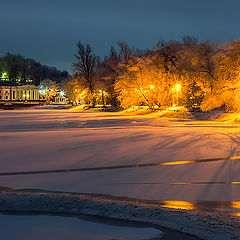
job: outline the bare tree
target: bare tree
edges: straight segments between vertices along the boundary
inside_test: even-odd
[[[127,43],[125,42],[120,41],[117,43],[120,49],[119,54],[121,58],[121,60],[126,61],[130,60],[134,54],[134,47],[129,47]]]
[[[198,39],[196,37],[188,35],[183,35],[181,39],[183,44],[188,47],[191,46],[197,45],[198,43]]]
[[[82,79],[83,83],[84,86],[88,88],[92,96],[92,103],[93,107],[95,105],[95,101],[94,92],[97,79],[97,70],[99,63],[99,57],[94,54],[89,44],[83,44],[79,41],[77,45],[78,49],[77,55],[76,53],[75,56],[77,60],[77,61],[72,64],[73,67],[76,75],[77,75]]]

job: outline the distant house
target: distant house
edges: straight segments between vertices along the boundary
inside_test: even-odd
[[[21,85],[17,86],[8,84],[10,85],[0,85],[0,101],[38,101],[39,99],[39,90],[37,86],[31,85]]]

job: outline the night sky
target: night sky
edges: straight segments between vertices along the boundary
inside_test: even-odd
[[[24,56],[32,58],[44,64],[71,71],[70,65],[74,59],[73,55],[76,49],[76,43],[80,40],[84,43],[90,43],[96,54],[102,56],[106,55],[111,45],[116,45],[117,41],[122,40],[141,49],[151,48],[159,39],[172,40],[178,40],[185,34],[196,36],[201,41],[208,40],[219,40],[224,43],[230,39],[236,39],[240,38],[240,0],[234,0],[157,0],[45,0],[0,0],[0,56],[3,56],[6,52],[19,53]]]

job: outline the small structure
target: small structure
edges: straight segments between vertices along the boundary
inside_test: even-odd
[[[56,104],[67,104],[68,102],[66,97],[61,95],[62,94],[58,94],[57,97],[56,95],[53,103]]]

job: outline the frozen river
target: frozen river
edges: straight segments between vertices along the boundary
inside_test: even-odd
[[[240,179],[239,175],[240,167],[240,128],[237,122],[225,120],[211,121],[196,121],[188,119],[171,119],[155,118],[151,116],[131,116],[120,113],[79,112],[66,110],[21,110],[17,111],[0,111],[0,151],[1,155],[0,168],[0,188],[27,189],[40,189],[50,191],[58,191],[88,194],[97,194],[109,196],[135,199],[134,202],[149,201],[167,208],[221,213],[236,216],[240,216]],[[213,235],[208,239],[214,239]]]
[[[0,171],[0,187],[21,188],[34,188],[61,191],[106,194],[151,200],[202,201],[240,201],[240,179],[239,175],[240,167],[240,128],[235,124],[227,122],[183,120],[151,118],[121,115],[114,113],[74,112],[65,110],[24,110],[22,111],[0,111],[0,150],[1,154]]]

